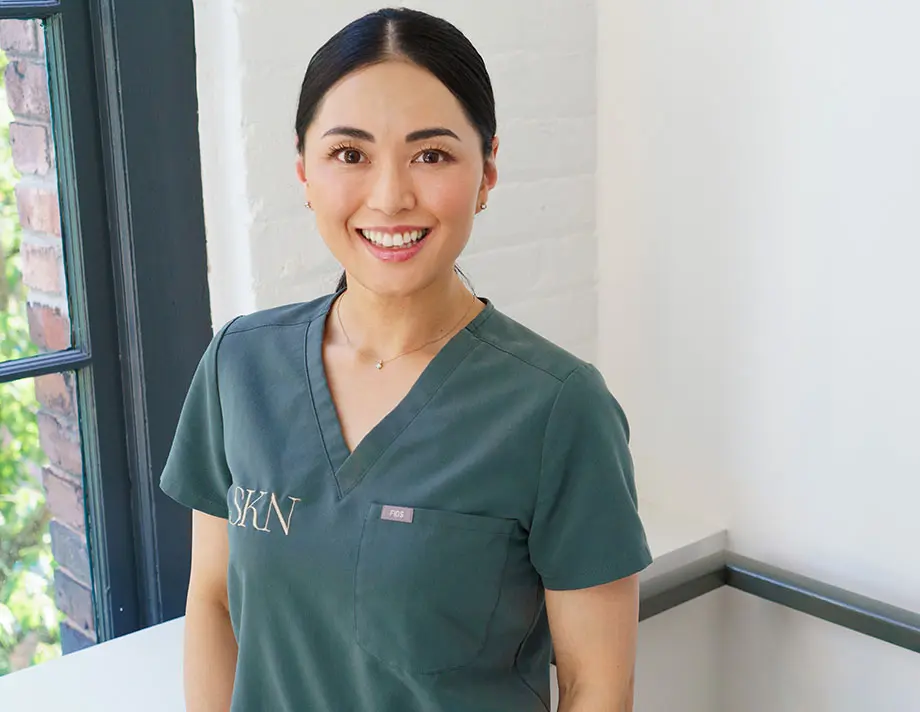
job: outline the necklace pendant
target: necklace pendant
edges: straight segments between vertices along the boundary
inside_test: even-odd
[[[383,362],[380,360],[379,360],[375,363],[375,367],[377,370],[381,370],[383,367]]]

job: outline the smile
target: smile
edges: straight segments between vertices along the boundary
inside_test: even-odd
[[[397,248],[411,246],[425,238],[431,231],[430,227],[425,229],[409,231],[402,233],[388,233],[358,229],[358,233],[362,235],[366,240],[379,247],[390,248]]]

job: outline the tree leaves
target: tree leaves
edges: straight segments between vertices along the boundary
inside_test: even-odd
[[[32,379],[0,385],[0,675],[60,655],[59,613],[53,599],[53,562],[48,531],[49,514],[40,477],[40,468],[47,461],[41,447],[36,416],[39,408]],[[30,337],[26,308],[27,293],[19,266],[19,257],[22,234],[17,209],[15,186],[20,178],[13,163],[9,138],[10,115],[6,99],[3,72],[8,61],[0,51],[0,362],[35,355],[38,351]]]

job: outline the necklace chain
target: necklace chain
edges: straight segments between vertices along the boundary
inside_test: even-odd
[[[439,336],[424,343],[419,346],[401,353],[388,359],[375,359],[375,367],[378,371],[382,369],[384,365],[410,354],[414,353],[444,338],[445,334],[449,334],[456,330],[456,329],[469,313],[474,303],[471,303],[453,327]],[[342,294],[336,307],[336,314],[338,321],[340,327],[348,345],[355,351],[360,351],[354,345],[349,336],[344,326],[341,315],[341,306],[344,296]]]

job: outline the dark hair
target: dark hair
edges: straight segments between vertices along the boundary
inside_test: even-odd
[[[459,101],[468,119],[480,134],[484,158],[490,155],[497,126],[494,96],[490,78],[481,55],[462,32],[446,20],[419,11],[403,8],[384,8],[353,21],[328,40],[312,57],[303,80],[295,121],[298,153],[303,151],[306,132],[328,90],[345,76],[361,68],[396,58],[403,58],[433,74],[450,90]],[[336,292],[346,287],[346,277],[342,274]]]

